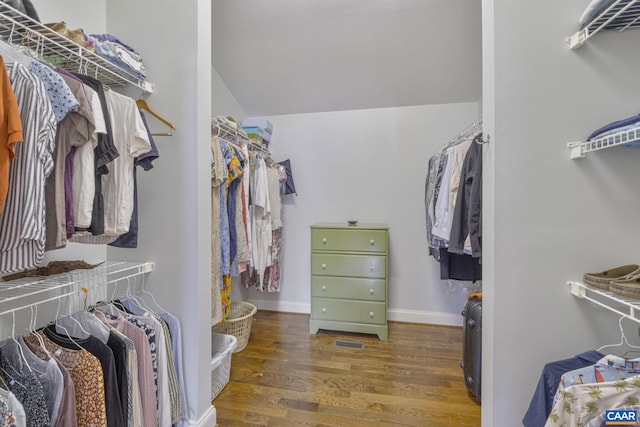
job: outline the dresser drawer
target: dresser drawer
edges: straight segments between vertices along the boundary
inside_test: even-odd
[[[386,301],[386,280],[381,279],[350,278],[326,276],[312,276],[311,282],[312,286],[311,297],[337,298],[373,301]]]
[[[386,278],[386,256],[362,255],[348,255],[317,253],[313,253],[311,258],[311,271],[312,275],[334,276],[344,276],[374,278]]]
[[[380,302],[353,301],[349,300],[320,298],[312,298],[312,318],[316,320],[330,320],[374,324],[386,324],[386,303]]]
[[[311,234],[311,244],[312,250],[333,251],[375,252],[381,252],[383,253],[387,251],[387,234],[386,230],[334,229],[312,229]]]

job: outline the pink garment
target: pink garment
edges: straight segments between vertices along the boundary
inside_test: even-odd
[[[103,312],[96,310],[94,313],[100,321],[117,330],[133,341],[136,349],[138,365],[138,381],[140,385],[140,392],[142,403],[143,418],[145,427],[158,427],[158,416],[156,394],[156,389],[152,364],[151,353],[149,342],[146,335],[143,331],[121,316],[113,320],[107,319]]]

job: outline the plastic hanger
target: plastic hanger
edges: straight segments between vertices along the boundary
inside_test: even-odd
[[[80,329],[85,335],[85,336],[81,338],[88,338],[91,334],[87,331],[85,330],[81,323],[75,318],[71,312],[72,302],[72,295],[69,295],[69,300],[70,298],[69,305],[69,313],[68,317],[74,321],[80,328]],[[86,306],[86,302],[85,300],[85,304]]]
[[[46,348],[44,340],[41,335],[36,332],[37,316],[37,305],[34,306],[32,306],[32,320],[29,329],[29,333],[35,337],[38,341],[40,345],[39,351],[40,350],[45,354],[46,354],[48,358],[52,359],[53,357],[47,348]],[[33,312],[35,307],[35,313]],[[26,341],[24,344],[26,345]]]
[[[136,104],[139,109],[144,110],[151,114],[151,115],[170,128],[176,130],[175,125],[167,119],[161,115],[154,111],[147,101],[143,99],[136,100]],[[167,134],[152,134],[155,136],[164,136]],[[171,137],[171,134],[166,135]]]
[[[4,390],[8,392],[11,390],[9,386],[5,381],[2,375],[0,375],[0,381],[2,384]]]
[[[152,314],[156,314],[154,310],[149,307],[143,299],[130,292],[129,293],[129,288],[128,286],[127,299],[129,300],[139,307],[140,309],[144,311],[145,312],[139,315],[143,317],[149,316]]]
[[[621,336],[620,337],[620,342],[615,344],[613,344],[605,345],[597,349],[597,351],[601,351],[606,348],[615,347],[619,347],[623,345],[625,345],[631,348],[640,349],[640,346],[633,345],[629,343],[623,329],[622,322],[622,320],[626,317],[622,316],[619,320],[619,328]]]
[[[166,310],[158,304],[153,294],[150,292],[143,289],[141,292],[146,295],[149,295],[155,305],[160,311],[159,313],[164,314],[168,314],[168,311]]]
[[[58,306],[54,322],[53,324],[56,331],[57,331],[59,327],[66,335],[77,348],[78,349],[82,349],[83,347],[78,344],[73,338],[67,329],[63,326],[58,324],[59,312],[60,312],[62,296],[58,298]]]
[[[15,311],[12,311],[12,320],[13,320],[11,337],[17,347],[21,357],[25,365],[28,369],[30,373],[33,373],[33,370],[29,364],[23,351],[22,347],[18,341],[15,336],[15,322],[16,324],[15,315]]]

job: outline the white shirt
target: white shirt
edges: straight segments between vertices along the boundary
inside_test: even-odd
[[[108,89],[105,93],[112,125],[113,141],[120,155],[112,162],[107,165],[110,172],[102,177],[103,193],[105,213],[105,234],[113,234],[118,235],[128,232],[134,203],[133,171],[134,159],[140,155],[150,151],[151,147],[147,132],[134,100]]]
[[[259,281],[259,288],[262,289],[264,272],[271,264],[270,249],[272,242],[271,211],[268,194],[268,182],[266,166],[263,159],[258,158],[252,172],[252,185],[251,190],[253,204],[251,207],[251,214],[252,224],[251,228],[252,238],[251,237],[252,244],[251,249],[253,266],[258,275]]]
[[[105,134],[107,131],[102,108],[97,92],[91,87],[84,85],[84,91],[91,104],[95,129],[88,144],[78,145],[74,157],[72,176],[72,187],[73,201],[74,223],[75,227],[82,228],[89,228],[91,224],[94,197],[95,195],[95,174],[94,151],[97,145],[98,134]]]

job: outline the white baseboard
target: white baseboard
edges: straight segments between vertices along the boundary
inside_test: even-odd
[[[310,314],[310,303],[304,303],[281,301],[258,300],[254,299],[249,299],[248,303],[249,302],[255,305],[259,310],[263,310],[281,312],[299,313],[303,313]]]
[[[215,406],[212,405],[200,418],[199,420],[195,421],[189,420],[189,427],[215,427],[217,424],[217,415]]]
[[[457,314],[437,312],[432,312],[412,310],[404,310],[390,309],[387,314],[388,320],[392,321],[439,325],[454,326],[462,326],[463,319],[461,315]]]
[[[459,314],[411,310],[390,309],[388,312],[388,320],[393,321],[427,324],[455,326],[462,326],[462,316]],[[252,299],[248,301],[255,305],[260,310],[264,310],[282,312],[301,313],[310,314],[310,304],[304,303],[280,301],[256,300]]]

